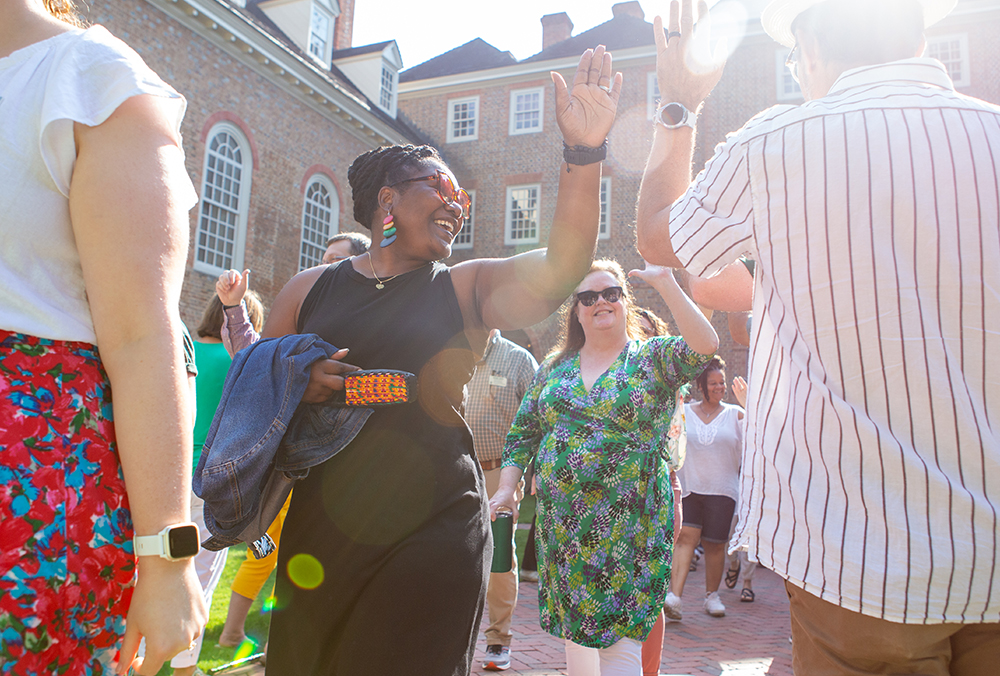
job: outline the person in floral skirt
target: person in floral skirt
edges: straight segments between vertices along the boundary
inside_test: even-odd
[[[154,74],[134,51],[100,27],[82,28],[68,0],[3,0],[0,4],[0,358],[0,674],[23,676],[101,676],[134,668],[139,675],[150,676],[198,636],[208,616],[191,558],[136,557],[132,536],[154,536],[176,526],[190,537],[185,551],[196,549],[188,523],[191,479],[191,405],[184,362],[178,304],[186,257],[189,209],[197,199],[185,169],[179,131],[184,99]],[[146,638],[146,657],[135,659],[141,636]]]

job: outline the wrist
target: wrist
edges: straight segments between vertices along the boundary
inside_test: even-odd
[[[664,97],[658,106],[653,117],[654,124],[670,130],[689,128],[694,131],[698,115],[699,104],[692,107],[681,101]]]
[[[563,153],[564,161],[568,164],[580,166],[602,162],[607,157],[608,142],[606,137],[601,145],[596,147],[580,144],[570,145],[567,141],[563,140]]]

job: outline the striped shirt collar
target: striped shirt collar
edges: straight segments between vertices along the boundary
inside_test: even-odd
[[[912,58],[880,64],[864,66],[844,71],[834,83],[828,95],[854,88],[863,87],[890,82],[923,83],[949,90],[954,90],[954,85],[943,65],[938,60],[929,58]]]

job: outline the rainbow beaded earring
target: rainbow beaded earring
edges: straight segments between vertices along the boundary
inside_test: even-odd
[[[380,244],[380,248],[388,247],[390,245],[396,240],[396,229],[393,216],[387,207],[387,215],[383,221],[383,238]]]

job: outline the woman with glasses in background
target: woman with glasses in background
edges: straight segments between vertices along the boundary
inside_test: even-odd
[[[468,675],[470,671],[488,576],[489,519],[483,477],[461,409],[463,391],[492,328],[517,330],[547,318],[573,290],[590,267],[598,233],[600,164],[621,88],[621,75],[612,76],[610,55],[601,47],[583,54],[571,89],[554,73],[557,123],[567,146],[547,248],[497,260],[475,259],[449,267],[443,264],[468,214],[470,199],[436,150],[427,146],[384,146],[358,156],[348,172],[356,221],[373,232],[368,253],[298,273],[276,297],[262,337],[313,332],[342,351],[315,364],[304,401],[320,402],[344,387],[343,374],[355,369],[396,369],[418,374],[417,401],[377,408],[351,443],[296,484],[283,529],[267,668],[277,674],[375,676],[405,671],[426,676]],[[304,567],[313,573],[307,582],[299,573]]]
[[[489,502],[492,514],[500,507],[515,509],[513,493],[524,468],[532,458],[536,464],[540,626],[565,641],[569,676],[641,675],[640,648],[660,614],[669,581],[673,523],[673,501],[665,444],[679,388],[697,376],[718,346],[718,337],[707,319],[679,288],[671,270],[650,265],[629,274],[651,284],[667,302],[681,335],[644,338],[623,269],[613,260],[598,260],[579,286],[565,314],[562,341],[540,368],[524,399],[506,442],[500,486]]]

